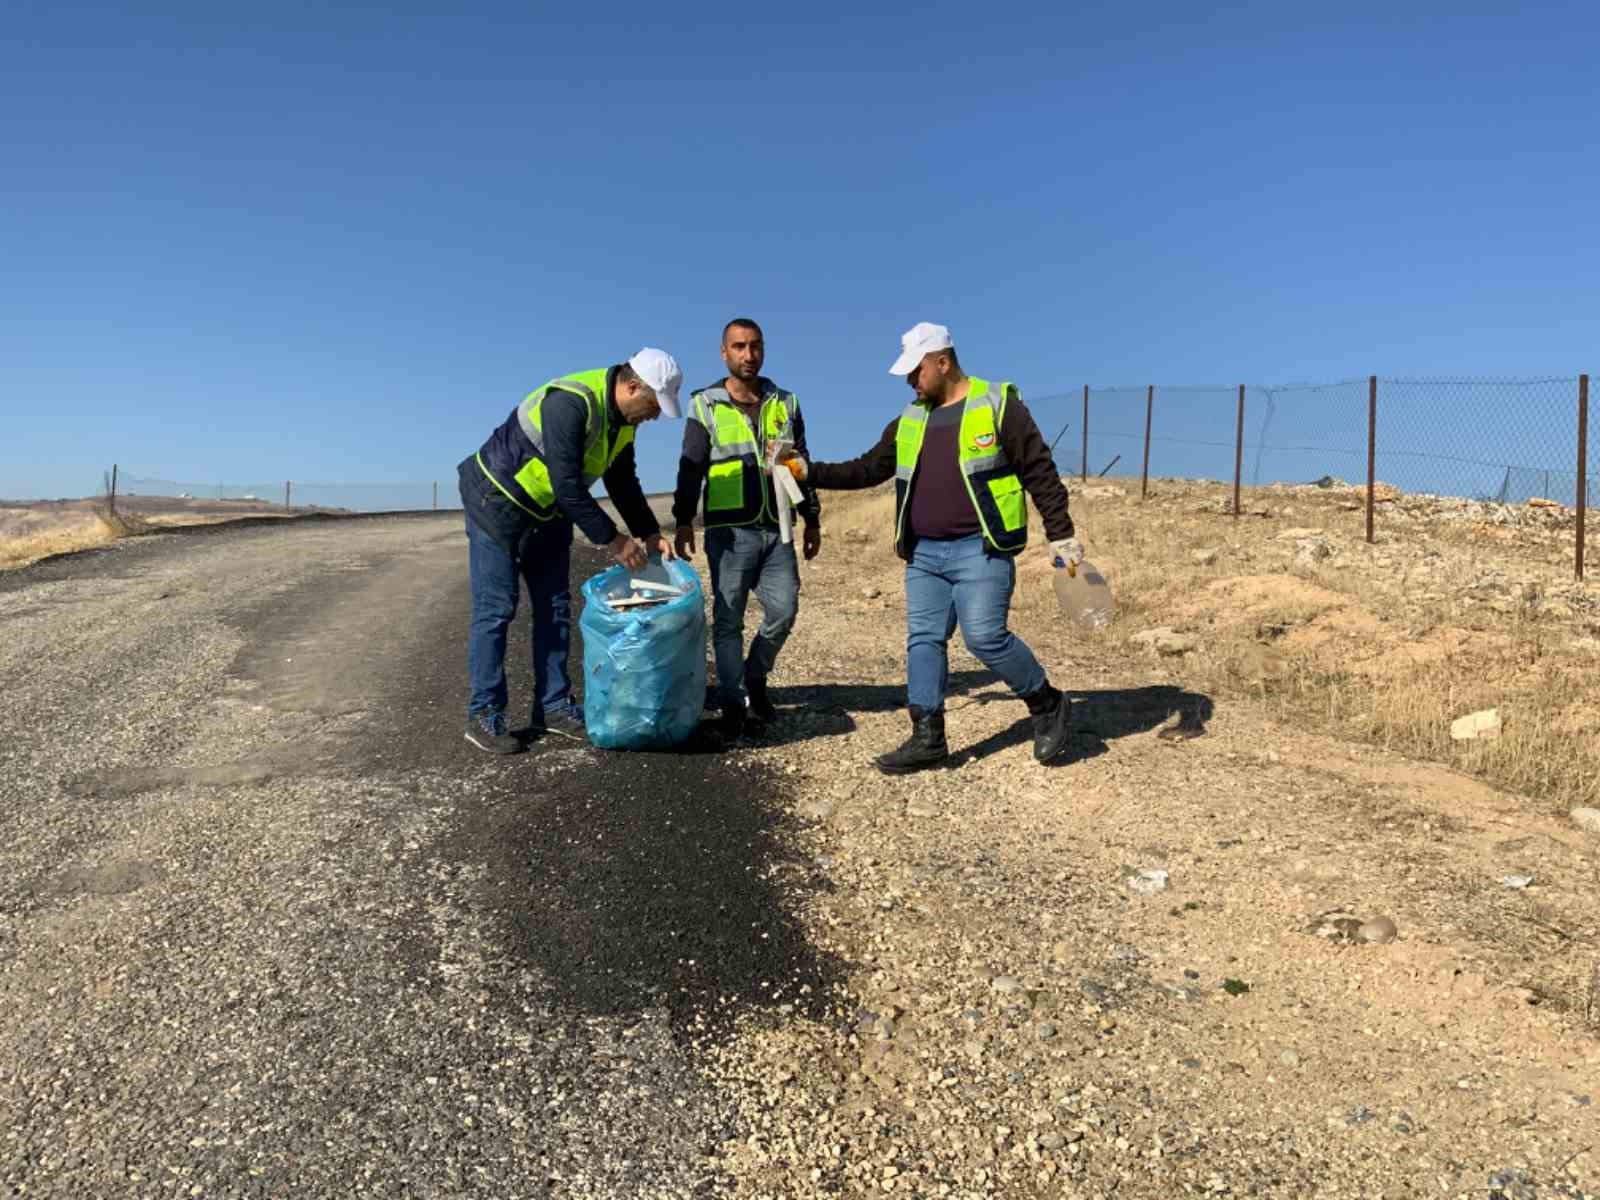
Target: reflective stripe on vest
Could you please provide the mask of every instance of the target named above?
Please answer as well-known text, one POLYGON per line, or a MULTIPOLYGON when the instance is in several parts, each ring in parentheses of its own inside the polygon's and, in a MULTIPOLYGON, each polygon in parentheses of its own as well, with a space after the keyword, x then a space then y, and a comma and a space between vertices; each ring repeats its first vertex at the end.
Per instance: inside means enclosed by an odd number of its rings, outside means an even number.
MULTIPOLYGON (((986 541, 997 551, 1014 554, 1025 546, 1027 534, 1026 500, 1019 476, 1009 463, 1000 444, 999 433, 1008 397, 1016 390, 1009 381, 991 385, 987 380, 968 376, 969 390, 963 404, 958 437, 958 461, 964 483, 986 541)), ((925 404, 913 403, 903 412, 896 429, 896 545, 904 550, 910 489, 918 467, 930 411, 925 404)))
POLYGON ((485 473, 510 499, 539 520, 550 520, 558 513, 550 474, 545 459, 545 445, 542 429, 542 403, 553 389, 575 394, 584 401, 586 412, 585 444, 580 470, 584 488, 591 488, 605 473, 620 454, 634 441, 634 426, 626 426, 619 432, 614 445, 610 443, 609 415, 606 400, 606 368, 572 374, 550 381, 527 396, 517 409, 518 424, 531 445, 532 453, 513 475, 525 497, 517 498, 479 462, 485 473))
POLYGON ((704 495, 703 523, 706 528, 757 524, 770 514, 770 507, 763 449, 766 441, 792 438, 794 417, 800 408, 796 397, 779 389, 770 392, 763 398, 756 421, 763 434, 759 438, 743 410, 730 399, 723 388, 717 387, 695 392, 690 416, 706 429, 710 445, 709 462, 704 495))

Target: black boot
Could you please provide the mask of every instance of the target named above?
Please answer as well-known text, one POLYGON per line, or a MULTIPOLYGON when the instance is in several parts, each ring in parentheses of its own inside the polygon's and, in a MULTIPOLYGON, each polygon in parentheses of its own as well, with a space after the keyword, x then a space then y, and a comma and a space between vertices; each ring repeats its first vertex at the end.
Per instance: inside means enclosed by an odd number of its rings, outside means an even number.
POLYGON ((897 749, 878 757, 874 763, 885 774, 904 774, 939 765, 950 757, 945 732, 944 714, 942 710, 930 711, 911 706, 910 711, 913 730, 910 738, 897 749))
POLYGON ((744 735, 747 726, 746 709, 742 700, 734 702, 723 702, 718 728, 724 740, 730 743, 738 740, 744 735))
POLYGON ((1031 713, 1034 735, 1034 756, 1039 763, 1048 763, 1066 750, 1070 735, 1070 699, 1047 683, 1034 694, 1023 697, 1031 713))
POLYGON ((754 722, 761 725, 769 725, 777 719, 778 714, 768 694, 765 677, 760 677, 747 673, 744 678, 745 687, 748 700, 748 716, 754 722))

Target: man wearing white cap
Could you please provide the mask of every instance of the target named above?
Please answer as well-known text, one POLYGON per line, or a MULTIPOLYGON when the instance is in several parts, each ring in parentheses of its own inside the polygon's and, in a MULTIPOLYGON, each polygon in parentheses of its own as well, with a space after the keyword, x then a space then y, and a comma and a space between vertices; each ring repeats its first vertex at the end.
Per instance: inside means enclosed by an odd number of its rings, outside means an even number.
POLYGON ((638 479, 633 441, 637 425, 662 415, 680 417, 681 369, 669 353, 646 347, 624 363, 556 378, 528 395, 458 472, 468 538, 472 611, 468 651, 470 689, 465 739, 482 750, 505 754, 522 749, 522 742, 510 732, 505 714, 508 700, 504 662, 507 631, 517 611, 519 577, 529 593, 535 690, 530 733, 545 732, 585 740, 585 715, 573 699, 567 665, 571 617, 569 581, 573 526, 631 570, 642 568, 651 552, 669 560, 675 557, 671 543, 663 536, 638 479), (589 492, 603 478, 609 496, 632 535, 621 533, 589 492))
POLYGON ((1049 681, 1033 652, 1006 625, 1015 579, 1015 559, 1028 540, 1025 493, 1032 496, 1043 520, 1051 558, 1075 564, 1084 557, 1068 511, 1068 497, 1043 438, 1014 385, 965 375, 946 327, 921 322, 902 336, 902 352, 889 371, 907 378, 917 397, 884 431, 877 444, 856 460, 835 464, 788 460, 795 476, 820 489, 863 489, 896 478, 895 550, 906 561, 908 698, 913 734, 901 747, 876 759, 879 769, 895 775, 934 766, 949 757, 944 721, 949 639, 959 624, 968 649, 1025 701, 1033 721, 1035 759, 1047 763, 1066 751, 1071 703, 1049 681))

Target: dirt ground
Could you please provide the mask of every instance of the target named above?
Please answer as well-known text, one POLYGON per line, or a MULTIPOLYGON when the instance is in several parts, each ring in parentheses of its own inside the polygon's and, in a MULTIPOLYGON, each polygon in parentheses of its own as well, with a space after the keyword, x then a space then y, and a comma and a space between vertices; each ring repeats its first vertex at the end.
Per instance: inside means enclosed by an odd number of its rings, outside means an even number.
POLYGON ((1592 702, 1595 590, 1570 584, 1571 513, 1385 494, 1378 544, 1367 547, 1357 498, 1346 489, 1258 489, 1234 518, 1223 487, 1157 480, 1143 503, 1136 483, 1070 484, 1079 532, 1119 599, 1116 620, 1091 633, 1059 617, 1038 530, 1020 566, 1013 624, 1076 703, 1074 752, 1050 769, 1033 763, 1024 708, 956 642, 948 720, 956 766, 891 780, 869 762, 904 738, 903 587, 890 542, 891 494, 824 495, 824 554, 803 569, 802 617, 772 681, 783 721, 742 753, 783 778, 798 828, 790 888, 802 922, 819 947, 853 965, 839 1020, 750 1018, 711 1069, 737 1086, 748 1134, 724 1143, 718 1159, 745 1198, 881 1193, 910 1196, 1576 1196, 1600 1194, 1599 838, 1567 813, 1594 798, 1600 719, 1592 702), (1494 741, 1453 742, 1450 721, 1485 707, 1498 707, 1504 728, 1494 741), (1358 921, 1392 920, 1394 941, 1351 940, 1358 921), (1138 871, 1166 871, 1164 890, 1140 891, 1138 871), (1134 639, 1156 630, 1164 650, 1134 639))

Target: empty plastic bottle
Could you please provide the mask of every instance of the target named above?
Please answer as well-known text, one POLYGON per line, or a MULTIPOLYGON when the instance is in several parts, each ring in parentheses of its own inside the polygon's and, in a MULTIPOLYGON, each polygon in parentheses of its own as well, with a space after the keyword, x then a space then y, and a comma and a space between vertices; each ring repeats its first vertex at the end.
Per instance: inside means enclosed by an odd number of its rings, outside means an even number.
POLYGON ((1114 611, 1114 603, 1109 585, 1101 572, 1090 562, 1085 560, 1073 567, 1068 566, 1058 555, 1054 560, 1053 587, 1061 612, 1078 626, 1093 629, 1103 627, 1111 621, 1114 611))

